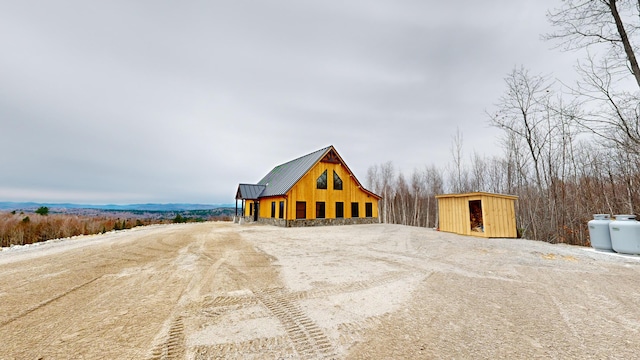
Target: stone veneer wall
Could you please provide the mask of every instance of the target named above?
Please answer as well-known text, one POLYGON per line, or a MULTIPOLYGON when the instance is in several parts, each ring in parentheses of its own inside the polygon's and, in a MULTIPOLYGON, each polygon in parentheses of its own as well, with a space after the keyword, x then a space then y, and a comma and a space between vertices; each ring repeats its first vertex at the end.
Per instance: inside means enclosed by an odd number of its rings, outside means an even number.
MULTIPOLYGON (((328 219, 307 219, 291 220, 287 222, 286 227, 296 227, 319 226, 349 225, 360 224, 374 224, 379 223, 379 218, 344 218, 332 219, 326 218, 328 219)), ((285 226, 284 224, 279 226, 285 226)))
POLYGON ((240 223, 238 224, 249 223, 254 223, 253 216, 237 216, 239 217, 234 217, 234 223, 240 223))
POLYGON ((286 222, 284 219, 276 218, 258 218, 258 223, 270 225, 285 227, 286 226, 286 222))
MULTIPOLYGON (((379 218, 349 218, 327 219, 307 219, 291 220, 287 221, 279 218, 259 218, 257 223, 284 227, 297 227, 320 226, 348 225, 361 224, 375 224, 380 223, 379 218)), ((252 216, 248 216, 240 218, 240 224, 245 223, 254 223, 252 216)))

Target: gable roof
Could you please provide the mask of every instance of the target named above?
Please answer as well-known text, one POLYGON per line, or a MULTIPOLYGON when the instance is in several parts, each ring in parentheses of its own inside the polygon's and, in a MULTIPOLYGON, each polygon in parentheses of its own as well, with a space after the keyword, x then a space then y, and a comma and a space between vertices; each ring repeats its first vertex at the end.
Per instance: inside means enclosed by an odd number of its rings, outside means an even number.
MULTIPOLYGON (((256 199, 261 197, 278 196, 284 195, 315 165, 320 161, 336 163, 342 163, 349 173, 353 174, 346 164, 338 154, 333 146, 329 146, 282 164, 275 167, 255 185, 251 184, 240 184, 236 195, 236 199, 256 199), (260 193, 253 195, 260 190, 260 193)), ((364 188, 359 182, 355 176, 352 176, 359 188, 380 200, 380 196, 364 188)))
POLYGON ((327 147, 275 167, 262 179, 257 184, 266 186, 265 190, 260 196, 269 196, 284 195, 315 165, 332 146, 327 147))

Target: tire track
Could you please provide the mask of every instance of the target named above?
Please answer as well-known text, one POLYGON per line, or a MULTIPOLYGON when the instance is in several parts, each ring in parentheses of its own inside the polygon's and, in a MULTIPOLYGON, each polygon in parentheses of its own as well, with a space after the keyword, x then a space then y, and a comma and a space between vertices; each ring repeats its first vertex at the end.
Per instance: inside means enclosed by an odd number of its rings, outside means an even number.
POLYGON ((173 320, 169 329, 166 339, 159 344, 153 349, 150 360, 161 360, 180 359, 184 358, 185 352, 185 328, 182 316, 179 316, 173 320))
POLYGON ((248 306, 255 305, 259 304, 259 300, 254 297, 250 296, 217 296, 211 300, 204 303, 204 307, 217 307, 240 306, 248 306))
POLYGON ((290 300, 303 300, 347 293, 358 292, 389 284, 409 276, 415 276, 415 274, 399 271, 395 272, 391 272, 374 279, 370 279, 353 282, 338 284, 338 285, 326 288, 309 290, 282 294, 281 296, 285 297, 290 300))
POLYGON ((283 326, 296 351, 302 359, 329 359, 337 357, 334 346, 317 324, 310 318, 295 304, 284 297, 279 295, 280 289, 267 289, 254 292, 256 296, 262 303, 280 322, 283 326))
POLYGON ((54 297, 48 299, 31 307, 24 311, 0 323, 0 327, 6 326, 16 320, 28 315, 33 312, 43 307, 76 291, 96 281, 103 276, 99 276, 87 281, 72 288, 54 297))
POLYGON ((293 347, 290 340, 287 336, 277 336, 275 337, 264 337, 236 343, 228 343, 212 345, 200 345, 193 348, 194 354, 194 359, 198 360, 213 359, 225 359, 229 358, 234 359, 249 359, 253 358, 260 359, 275 359, 294 358, 297 352, 293 347))
MULTIPOLYGON (((295 350, 301 359, 331 359, 336 358, 336 351, 332 343, 317 324, 284 293, 284 289, 279 287, 275 288, 259 289, 255 289, 247 275, 242 272, 235 267, 225 263, 225 267, 230 270, 233 276, 247 285, 255 296, 270 312, 280 323, 283 327, 295 350)), ((251 349, 240 349, 250 351, 251 349)))

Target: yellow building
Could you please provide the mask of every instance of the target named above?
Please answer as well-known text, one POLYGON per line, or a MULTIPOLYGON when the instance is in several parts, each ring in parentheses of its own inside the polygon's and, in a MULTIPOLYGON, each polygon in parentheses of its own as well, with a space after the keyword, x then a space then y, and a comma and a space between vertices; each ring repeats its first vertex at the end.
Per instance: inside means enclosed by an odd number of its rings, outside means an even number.
POLYGON ((483 192, 460 194, 449 194, 436 196, 438 202, 439 224, 439 230, 458 234, 492 238, 517 238, 515 210, 516 196, 483 192))
POLYGON ((236 194, 236 219, 243 218, 244 221, 254 221, 289 227, 298 226, 330 225, 378 223, 378 201, 381 197, 364 188, 356 178, 332 145, 275 167, 261 180, 256 184, 239 184, 236 194), (242 203, 238 209, 238 200, 242 203))

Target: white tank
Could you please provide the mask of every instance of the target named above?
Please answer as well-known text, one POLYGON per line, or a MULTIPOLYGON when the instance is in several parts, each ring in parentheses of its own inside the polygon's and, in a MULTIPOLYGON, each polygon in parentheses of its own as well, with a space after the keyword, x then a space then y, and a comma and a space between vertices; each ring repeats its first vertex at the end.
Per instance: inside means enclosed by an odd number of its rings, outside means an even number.
POLYGON ((589 221, 588 224, 589 233, 591 245, 594 249, 605 251, 613 251, 611 242, 610 231, 609 225, 611 221, 609 214, 593 214, 594 219, 589 221))
POLYGON ((612 247, 615 252, 626 254, 634 254, 632 255, 640 254, 640 222, 635 220, 635 215, 615 215, 615 220, 610 222, 609 227, 612 247))

